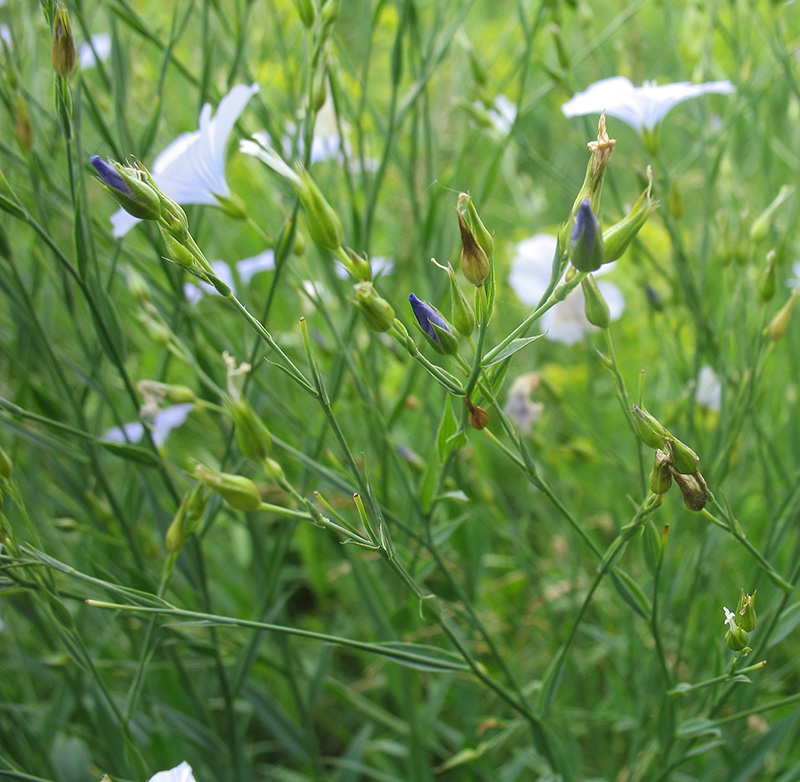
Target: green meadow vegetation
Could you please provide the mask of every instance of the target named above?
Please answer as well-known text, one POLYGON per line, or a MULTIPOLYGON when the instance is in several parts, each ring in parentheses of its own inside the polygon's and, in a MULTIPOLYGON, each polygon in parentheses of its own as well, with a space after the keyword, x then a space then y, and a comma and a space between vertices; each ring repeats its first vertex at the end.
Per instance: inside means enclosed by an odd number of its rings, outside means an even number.
POLYGON ((764 781, 797 782, 800 771, 800 335, 792 310, 800 293, 800 22, 794 2, 512 0, 5 0, 0 8, 0 603, 0 779, 57 782, 148 780, 159 782, 764 781))

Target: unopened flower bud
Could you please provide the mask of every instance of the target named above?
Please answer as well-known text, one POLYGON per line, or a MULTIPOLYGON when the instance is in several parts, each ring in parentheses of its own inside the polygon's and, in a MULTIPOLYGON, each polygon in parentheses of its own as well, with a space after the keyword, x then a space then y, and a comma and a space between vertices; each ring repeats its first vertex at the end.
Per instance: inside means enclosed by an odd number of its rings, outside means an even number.
POLYGON ((447 270, 449 280, 451 300, 451 311, 452 321, 457 331, 465 337, 469 337, 474 330, 476 323, 474 311, 457 280, 453 268, 448 263, 447 270))
POLYGON ((74 41, 71 31, 71 26, 67 10, 60 5, 55 8, 53 23, 53 35, 51 53, 51 64, 58 75, 64 78, 69 77, 75 69, 77 60, 77 55, 74 41))
POLYGON ((596 217, 587 198, 579 206, 570 236, 570 260, 575 268, 584 272, 589 272, 597 270, 605 260, 603 240, 596 217))
POLYGON ((179 551, 188 536, 196 527, 204 511, 206 502, 204 491, 200 484, 196 484, 183 498, 176 514, 165 535, 165 544, 168 551, 173 552, 179 551))
POLYGON ((21 92, 17 92, 16 96, 14 128, 15 137, 20 147, 25 153, 29 153, 32 149, 34 137, 34 131, 26 102, 21 92))
POLYGON ((735 624, 742 629, 749 633, 756 628, 757 618, 754 606, 755 592, 751 595, 747 595, 742 589, 739 601, 735 614, 735 624))
POLYGON ((316 11, 313 0, 295 0, 295 6, 299 16, 304 26, 309 29, 312 27, 315 19, 316 11))
POLYGON ((159 225, 159 229, 164 242, 168 260, 183 268, 196 272, 200 272, 204 276, 204 272, 199 265, 198 260, 190 250, 170 232, 159 225))
POLYGON ((672 484, 672 476, 669 467, 669 458, 668 454, 660 449, 656 450, 654 465, 649 477, 649 485, 650 489, 654 494, 661 495, 665 494, 670 488, 672 484))
POLYGON ((458 350, 458 338, 454 335, 451 327, 435 307, 417 298, 414 293, 409 293, 409 301, 419 326, 431 345, 437 352, 452 355, 458 350))
POLYGON ((485 251, 478 242, 467 221, 460 211, 457 212, 462 243, 461 260, 462 273, 469 282, 477 287, 482 286, 490 274, 490 261, 485 251))
POLYGON ((307 171, 298 166, 299 182, 294 182, 296 190, 304 208, 309 231, 313 239, 325 249, 334 250, 338 249, 342 243, 343 231, 341 222, 338 216, 307 171))
POLYGON ((634 405, 631 415, 635 430, 640 439, 649 447, 666 451, 666 438, 671 435, 666 428, 655 418, 643 408, 634 405))
POLYGON ((372 279, 372 270, 368 259, 361 256, 352 249, 347 246, 346 253, 352 264, 352 270, 356 278, 361 281, 368 281, 372 279))
POLYGON ((262 461, 262 466, 267 477, 274 482, 279 483, 285 480, 285 474, 280 464, 275 460, 268 458, 262 461))
POLYGON ((361 313, 368 328, 377 332, 383 332, 389 330, 394 322, 395 314, 391 305, 377 293, 372 282, 364 281, 355 284, 353 289, 356 297, 354 303, 361 313))
POLYGON ((680 441, 671 436, 667 438, 667 451, 671 456, 671 465, 678 473, 685 474, 693 474, 697 469, 699 458, 693 450, 680 441))
POLYGON ((800 296, 800 290, 794 288, 789 299, 771 321, 768 328, 768 332, 772 341, 776 342, 783 338, 787 332, 791 321, 792 313, 800 296))
POLYGON ((261 506, 261 498, 257 487, 253 481, 243 476, 215 471, 198 462, 192 476, 217 493, 232 509, 244 511, 255 511, 261 506))
POLYGON ((91 155, 90 161, 105 188, 109 192, 125 211, 140 219, 151 220, 157 220, 161 215, 161 205, 160 198, 156 190, 147 182, 139 178, 136 169, 130 169, 115 162, 107 162, 96 155, 91 155))
POLYGON ((748 646, 748 633, 737 626, 733 631, 729 630, 725 633, 725 644, 732 650, 738 652, 744 651, 748 646))
POLYGON ((741 652, 747 648, 748 638, 748 633, 735 623, 736 615, 723 606, 725 617, 724 623, 729 627, 725 635, 725 642, 728 647, 734 651, 741 652))
POLYGON ((709 491, 706 483, 701 473, 697 470, 692 474, 683 474, 671 467, 671 473, 676 483, 681 490, 685 505, 692 511, 699 511, 703 509, 709 498, 709 491))
POLYGON ((610 309, 597 284, 596 280, 592 274, 588 274, 581 282, 581 286, 584 297, 584 307, 587 320, 593 325, 603 329, 607 329, 610 323, 610 309))
POLYGON ((263 461, 269 454, 272 443, 272 437, 265 423, 255 412, 246 398, 240 396, 236 401, 226 399, 226 405, 233 418, 235 426, 235 434, 238 446, 242 454, 247 458, 257 462, 263 461))
POLYGON ((784 201, 788 199, 794 191, 794 187, 784 185, 771 203, 756 219, 751 226, 750 231, 750 238, 756 242, 762 241, 768 234, 773 221, 774 214, 784 201))
POLYGON ((469 229, 477 242, 483 250, 487 257, 491 260, 494 250, 494 239, 493 234, 489 232, 482 221, 470 196, 465 193, 460 193, 458 198, 457 209, 465 218, 469 229))
POLYGON ((658 207, 651 197, 652 179, 652 171, 648 166, 648 176, 650 181, 647 188, 641 195, 627 215, 621 220, 613 225, 603 232, 603 240, 605 252, 604 263, 615 261, 621 257, 650 216, 658 207))
POLYGON ((763 272, 757 290, 757 297, 760 302, 765 303, 771 300, 777 292, 776 267, 776 250, 771 250, 766 257, 767 263, 766 268, 763 272))

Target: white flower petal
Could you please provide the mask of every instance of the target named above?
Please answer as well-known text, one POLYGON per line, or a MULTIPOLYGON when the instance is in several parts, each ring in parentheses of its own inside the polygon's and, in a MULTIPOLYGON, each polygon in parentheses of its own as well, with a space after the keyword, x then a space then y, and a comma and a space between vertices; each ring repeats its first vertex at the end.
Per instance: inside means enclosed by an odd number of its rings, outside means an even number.
POLYGON ((518 298, 523 304, 533 307, 538 303, 548 286, 550 281, 552 267, 557 245, 556 237, 546 234, 538 234, 519 243, 513 260, 509 281, 518 298))
POLYGON ((78 49, 78 55, 82 69, 90 68, 96 65, 98 61, 103 62, 109 57, 111 50, 111 37, 106 33, 99 33, 91 36, 90 42, 85 42, 80 45, 78 49))
POLYGON ((492 107, 487 110, 487 115, 494 130, 501 136, 506 136, 509 134, 517 116, 517 105, 504 94, 498 94, 494 99, 492 107))
POLYGON ((272 270, 275 268, 275 261, 274 252, 271 248, 260 254, 240 261, 236 265, 237 272, 243 284, 248 285, 254 275, 260 272, 272 270))
POLYGON ((659 86, 648 82, 637 88, 626 77, 613 77, 597 82, 576 95, 562 106, 563 113, 569 117, 605 111, 607 115, 620 119, 639 132, 653 129, 676 104, 709 93, 728 94, 736 90, 729 80, 696 84, 685 82, 673 83, 659 86))
MULTIPOLYGON (((252 95, 259 91, 258 84, 236 85, 220 102, 216 115, 212 118, 210 104, 205 104, 201 110, 198 130, 181 134, 159 154, 152 167, 152 178, 168 197, 180 204, 218 205, 217 195, 227 198, 230 194, 225 175, 225 150, 231 130, 252 95)), ((124 221, 117 217, 118 213, 111 219, 114 226, 114 236, 122 236, 138 221, 135 217, 124 221)))
POLYGON ((725 616, 724 624, 727 624, 732 632, 735 632, 736 629, 735 624, 735 613, 731 612, 724 606, 723 609, 725 616))
POLYGON ((196 782, 191 768, 185 760, 178 766, 169 770, 159 772, 150 778, 149 782, 196 782))
POLYGON ((720 382, 712 367, 708 365, 704 365, 701 369, 698 376, 695 394, 695 401, 711 410, 720 410, 721 406, 722 390, 720 382))

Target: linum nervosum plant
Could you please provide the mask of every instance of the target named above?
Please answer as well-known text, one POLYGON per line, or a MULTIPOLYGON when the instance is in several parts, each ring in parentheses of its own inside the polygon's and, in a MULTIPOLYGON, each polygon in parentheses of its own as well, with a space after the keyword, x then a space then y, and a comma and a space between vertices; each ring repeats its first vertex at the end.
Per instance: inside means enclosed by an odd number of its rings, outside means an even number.
MULTIPOLYGON (((242 393, 243 376, 251 368, 228 357, 228 390, 221 400, 230 414, 241 455, 263 467, 263 475, 283 492, 284 504, 264 502, 254 480, 241 474, 224 473, 198 463, 191 475, 236 511, 263 511, 303 520, 333 533, 343 542, 377 552, 419 601, 422 617, 439 624, 455 651, 393 647, 390 657, 453 671, 466 668, 528 721, 536 749, 555 770, 563 767, 558 740, 548 728, 546 714, 557 692, 572 639, 596 588, 608 576, 629 608, 651 622, 654 608, 645 591, 618 566, 629 542, 649 528, 655 536, 654 518, 673 482, 678 486, 686 506, 721 527, 745 545, 775 584, 788 591, 792 588, 749 542, 728 509, 719 506, 698 467, 700 458, 639 404, 632 403, 619 369, 609 327, 609 309, 591 273, 622 255, 657 206, 651 197, 652 179, 627 216, 602 232, 598 220, 604 176, 616 142, 607 135, 605 117, 601 117, 597 140, 588 144, 591 152, 584 181, 562 229, 553 262, 551 285, 539 305, 510 333, 491 344, 489 330, 496 298, 493 256, 495 237, 484 225, 469 194, 460 193, 455 210, 461 237, 460 268, 473 296, 465 294, 451 266, 439 266, 449 275, 451 320, 413 292, 408 295, 417 332, 441 360, 428 359, 389 302, 378 291, 368 259, 345 247, 341 220, 307 172, 290 168, 261 140, 253 153, 292 183, 303 206, 310 236, 336 256, 354 280, 352 301, 367 329, 389 335, 446 393, 438 446, 442 462, 473 438, 485 438, 511 458, 523 475, 551 501, 598 556, 598 570, 571 633, 543 677, 537 704, 494 678, 476 661, 453 627, 448 607, 416 579, 393 543, 394 534, 364 469, 349 450, 331 408, 305 320, 300 323, 308 369, 299 369, 213 270, 191 234, 183 210, 162 193, 144 168, 91 159, 102 183, 119 204, 139 218, 155 220, 167 244, 168 258, 204 281, 229 300, 277 357, 276 363, 302 391, 314 397, 323 408, 347 458, 349 472, 359 490, 353 495, 358 521, 349 520, 318 493, 306 497, 287 480, 281 465, 270 456, 271 436, 242 393), (599 550, 549 487, 527 445, 496 399, 513 356, 542 335, 530 334, 540 316, 580 285, 584 292, 586 319, 603 331, 608 350, 599 357, 613 377, 622 420, 655 456, 646 494, 606 551, 599 550), (705 509, 709 502, 718 516, 705 509)), ((726 674, 707 682, 673 688, 667 696, 729 681, 747 681, 746 673, 765 665, 765 661, 738 671, 734 663, 749 652, 746 633, 756 627, 752 599, 743 592, 735 615, 726 609, 726 643, 735 653, 726 674)), ((202 514, 202 494, 195 485, 184 498, 166 538, 173 562, 202 514)), ((431 470, 419 496, 424 509, 433 503, 432 491, 442 476, 431 470)), ((666 528, 650 542, 657 560, 668 537, 666 528)), ((92 605, 113 607, 93 600, 92 605)))
MULTIPOLYGON (((0 713, 0 777, 23 779, 145 778, 189 758, 198 782, 209 780, 500 780, 664 780, 693 763, 710 779, 724 768, 763 761, 793 729, 796 713, 740 751, 730 726, 795 705, 794 669, 754 701, 736 700, 767 663, 762 656, 797 625, 800 605, 788 606, 798 567, 786 579, 774 564, 797 498, 783 503, 764 552, 751 542, 719 485, 720 461, 739 446, 734 434, 718 454, 706 453, 673 420, 659 392, 649 412, 643 374, 633 396, 624 375, 642 368, 628 338, 618 358, 609 309, 594 273, 625 255, 655 212, 654 181, 669 183, 666 172, 641 171, 646 185, 621 220, 607 221, 602 195, 615 146, 602 115, 583 181, 559 227, 549 284, 537 304, 512 326, 500 312, 502 285, 494 250, 509 238, 496 235, 466 191, 453 198, 451 220, 460 237, 460 258, 436 258, 410 290, 398 291, 347 234, 344 209, 329 199, 307 165, 292 165, 259 134, 240 148, 265 163, 297 197, 288 219, 272 243, 278 271, 300 261, 306 232, 327 262, 340 264, 353 286, 337 312, 314 283, 304 288, 310 306, 297 325, 265 320, 220 273, 186 213, 136 158, 125 164, 91 155, 98 183, 130 215, 149 224, 177 302, 185 274, 213 288, 220 306, 211 319, 157 307, 148 281, 133 273, 127 279, 146 338, 164 350, 161 361, 128 359, 114 311, 116 290, 103 279, 89 246, 94 226, 76 175, 79 124, 70 84, 77 59, 67 10, 46 2, 51 30, 57 123, 66 146, 77 264, 15 189, 2 174, 0 208, 52 252, 72 317, 96 327, 98 346, 79 333, 86 356, 105 356, 117 374, 107 387, 65 349, 36 341, 55 388, 19 392, 40 414, 2 396, 3 422, 25 446, 27 474, 0 448, 2 584, 30 626, 2 687, 17 690, 0 713), (533 352, 542 317, 579 288, 598 344, 588 364, 616 395, 617 438, 603 443, 602 476, 625 496, 628 515, 576 514, 600 493, 560 468, 556 445, 525 434, 502 405, 510 373, 533 352), (125 424, 120 438, 93 435, 112 390, 144 403, 150 423, 162 404, 190 406, 202 429, 175 461, 153 428, 140 424, 141 446, 125 424), (555 560, 534 529, 521 535, 514 504, 499 505, 506 488, 558 522, 566 578, 546 584, 555 560), (662 583, 670 539, 664 512, 699 530, 696 575, 662 583), (691 598, 706 587, 704 566, 743 581, 735 612, 721 605, 699 618, 691 598), (62 516, 40 520, 34 493, 37 448, 56 455, 52 494, 62 516), (439 422, 430 456, 413 453, 398 421, 421 406, 439 422), (83 556, 82 545, 54 543, 50 528, 107 546, 107 562, 83 556), (725 533, 741 555, 734 575, 708 542, 725 533), (232 356, 236 328, 259 340, 251 355, 232 356), (489 459, 507 473, 504 486, 491 491, 489 459), (74 396, 64 371, 77 372, 87 387, 74 396), (91 530, 80 515, 84 502, 102 525, 91 530), (334 628, 309 603, 336 609, 334 628), (755 593, 770 610, 756 627, 755 593), (140 481, 114 467, 121 463, 146 472, 140 481), (531 600, 524 588, 538 579, 547 585, 531 600), (183 383, 154 381, 176 367, 183 383), (85 486, 63 464, 79 465, 85 486), (601 619, 589 621, 602 595, 601 619), (449 290, 449 309, 434 291, 449 290)), ((340 5, 297 0, 295 8, 317 48, 308 82, 310 118, 325 103, 325 48, 340 5)), ((788 330, 797 292, 752 335, 757 361, 737 379, 741 411, 755 398, 770 352, 788 330)), ((40 339, 40 322, 9 248, 3 248, 3 289, 40 339)), ((783 191, 753 225, 753 241, 769 234, 772 216, 789 195, 783 191)), ((775 296, 776 252, 771 253, 758 293, 762 304, 775 296)), ((17 92, 17 139, 28 155, 32 129, 17 92)), ((246 202, 216 193, 226 215, 254 221, 246 202)), ((789 782, 800 763, 795 751, 790 767, 770 755, 776 778, 789 782)), ((676 247, 681 237, 670 213, 663 217, 676 247)), ((414 3, 406 3, 403 21, 413 31, 414 3)), ((134 12, 121 2, 114 11, 130 22, 134 12)), ((649 152, 659 148, 655 131, 646 138, 649 152)), ((400 81, 400 55, 391 76, 400 81)), ((730 426, 744 427, 744 412, 730 426)))

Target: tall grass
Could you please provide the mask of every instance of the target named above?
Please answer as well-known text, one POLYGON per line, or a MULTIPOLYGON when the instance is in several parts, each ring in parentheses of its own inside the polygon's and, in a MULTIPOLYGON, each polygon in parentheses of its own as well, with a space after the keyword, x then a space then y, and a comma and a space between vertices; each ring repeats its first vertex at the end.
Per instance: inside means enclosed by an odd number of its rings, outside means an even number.
POLYGON ((50 65, 56 7, 9 0, 0 10, 7 31, 0 88, 6 132, 0 136, 0 341, 1 498, 0 777, 26 780, 145 779, 186 759, 202 780, 620 780, 794 780, 800 778, 797 625, 800 620, 798 333, 787 307, 798 254, 798 28, 791 3, 497 2, 218 0, 72 2, 67 7, 76 44, 107 32, 111 54, 62 78, 50 65), (568 345, 549 339, 508 280, 519 241, 542 232, 563 238, 543 312, 558 284, 578 285, 566 257, 575 205, 597 130, 597 115, 567 120, 559 107, 594 81, 615 74, 660 82, 731 80, 737 91, 681 103, 660 125, 656 146, 611 116, 607 128, 618 143, 608 165, 598 214, 605 229, 623 217, 652 177, 658 207, 608 276, 626 298, 622 317, 568 345), (159 152, 239 84, 258 84, 228 144, 228 208, 187 204, 188 234, 143 222, 120 239, 111 235, 112 193, 100 186, 88 156, 152 166, 159 152), (710 495, 702 510, 687 509, 677 485, 661 496, 649 491, 654 450, 636 436, 636 404, 698 454, 710 495), (451 318, 450 283, 431 258, 452 266, 479 325, 454 358, 434 351, 406 302, 411 291, 451 318), (289 180, 238 149, 238 141, 264 129, 286 162, 301 161, 342 224, 342 247, 320 245, 317 215, 289 180), (490 279, 477 289, 462 277, 457 203, 467 191, 495 240, 490 279), (352 271, 371 258, 375 292, 398 316, 372 331, 356 304, 352 271), (735 610, 742 591, 755 596, 756 622, 744 657, 727 645, 723 606, 735 610), (528 429, 506 404, 514 380, 531 372, 541 415, 528 429), (193 401, 187 419, 167 433, 153 405, 193 401), (275 267, 248 277, 237 262, 273 250, 275 267), (219 260, 232 268, 233 294, 222 282, 219 260), (719 397, 697 392, 714 372, 719 397), (175 259, 218 287, 213 293, 175 259), (787 184, 786 198, 763 214, 787 184))

